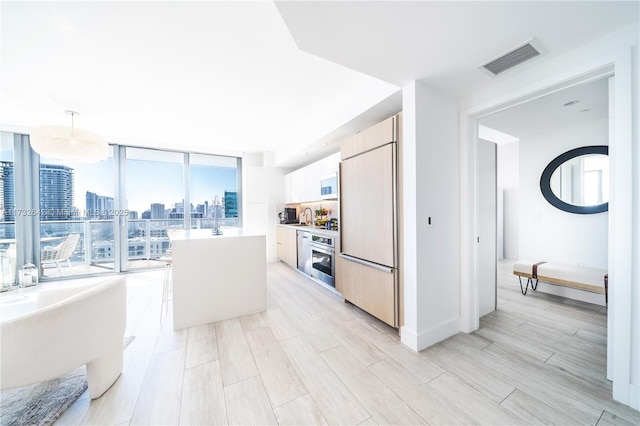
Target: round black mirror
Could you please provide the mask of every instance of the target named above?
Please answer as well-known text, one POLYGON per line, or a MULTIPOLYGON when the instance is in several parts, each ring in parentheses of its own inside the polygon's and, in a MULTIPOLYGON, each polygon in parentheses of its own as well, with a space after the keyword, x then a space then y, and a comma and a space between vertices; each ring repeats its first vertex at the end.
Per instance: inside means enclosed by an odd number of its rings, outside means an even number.
POLYGON ((608 210, 609 166, 608 155, 608 146, 585 146, 565 152, 550 162, 543 171, 540 182, 540 188, 545 199, 551 204, 557 208, 571 213, 586 214, 600 213, 608 210))

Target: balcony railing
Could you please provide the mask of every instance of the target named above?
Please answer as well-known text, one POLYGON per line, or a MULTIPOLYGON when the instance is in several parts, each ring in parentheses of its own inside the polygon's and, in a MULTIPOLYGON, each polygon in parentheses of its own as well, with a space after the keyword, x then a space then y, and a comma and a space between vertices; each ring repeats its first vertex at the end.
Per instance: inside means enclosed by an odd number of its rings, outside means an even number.
MULTIPOLYGON (((86 266, 82 271, 88 274, 112 271, 115 263, 117 241, 115 239, 114 220, 63 220, 59 221, 40 221, 41 248, 50 245, 55 245, 71 233, 80 233, 80 239, 70 259, 72 266, 86 266), (89 268, 94 265, 100 268, 89 268)), ((170 243, 166 230, 170 228, 183 228, 183 219, 128 219, 126 231, 127 245, 127 258, 130 262, 130 268, 133 263, 137 263, 145 267, 162 266, 161 262, 154 262, 165 256, 170 243), (151 262, 137 262, 135 261, 153 261, 151 262)), ((11 244, 15 244, 15 222, 0 222, 0 250, 7 250, 11 244)), ((205 218, 191 219, 191 229, 214 229, 216 223, 214 219, 205 218)), ((222 228, 237 227, 238 218, 223 218, 217 220, 218 226, 222 228)), ((60 276, 55 268, 46 268, 43 272, 44 277, 60 276)))

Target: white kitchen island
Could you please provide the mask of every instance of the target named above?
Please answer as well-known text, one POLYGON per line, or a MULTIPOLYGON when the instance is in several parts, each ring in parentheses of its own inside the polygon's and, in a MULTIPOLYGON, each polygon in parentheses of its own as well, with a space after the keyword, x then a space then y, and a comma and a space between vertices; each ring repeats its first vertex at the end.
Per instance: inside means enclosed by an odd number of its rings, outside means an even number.
POLYGON ((210 230, 189 230, 176 235, 172 240, 173 296, 173 329, 177 330, 258 312, 266 310, 267 297, 266 280, 266 237, 262 235, 243 235, 241 230, 225 230, 225 235, 213 236, 210 230))

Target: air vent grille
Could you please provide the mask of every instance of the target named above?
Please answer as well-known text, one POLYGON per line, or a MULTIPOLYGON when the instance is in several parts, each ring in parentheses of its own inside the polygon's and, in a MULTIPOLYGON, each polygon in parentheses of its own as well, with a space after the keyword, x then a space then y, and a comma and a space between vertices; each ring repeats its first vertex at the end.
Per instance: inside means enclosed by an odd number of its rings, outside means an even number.
POLYGON ((527 43, 497 58, 486 64, 482 65, 482 67, 492 73, 493 75, 497 75, 515 66, 535 57, 540 55, 540 52, 534 48, 531 44, 527 43))

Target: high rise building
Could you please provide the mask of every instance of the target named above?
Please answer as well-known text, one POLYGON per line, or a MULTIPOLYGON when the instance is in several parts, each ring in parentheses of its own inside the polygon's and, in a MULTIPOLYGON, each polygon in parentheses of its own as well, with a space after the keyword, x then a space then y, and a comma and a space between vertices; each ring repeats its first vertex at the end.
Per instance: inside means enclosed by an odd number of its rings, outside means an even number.
MULTIPOLYGON (((77 213, 74 207, 73 185, 74 179, 72 168, 60 165, 40 164, 39 190, 40 194, 40 220, 63 220, 76 217, 77 213)), ((5 222, 15 222, 15 193, 14 162, 0 162, 0 200, 1 204, 0 219, 5 222)))
POLYGON ((164 204, 160 203, 152 203, 151 206, 150 210, 151 214, 150 215, 150 219, 165 219, 165 208, 164 204))
POLYGON ((40 216, 41 220, 61 220, 70 219, 76 216, 73 191, 74 181, 73 169, 62 165, 40 164, 40 174, 39 178, 40 188, 40 216))
POLYGON ((223 202, 224 204, 224 217, 229 218, 233 217, 234 218, 238 218, 237 191, 226 191, 225 189, 223 202))
POLYGON ((112 197, 102 196, 92 192, 86 191, 86 206, 85 215, 87 219, 112 219, 113 217, 114 200, 112 197))
POLYGON ((0 162, 0 201, 3 205, 0 205, 0 220, 4 222, 11 222, 15 221, 15 201, 14 178, 14 171, 13 162, 0 162))

